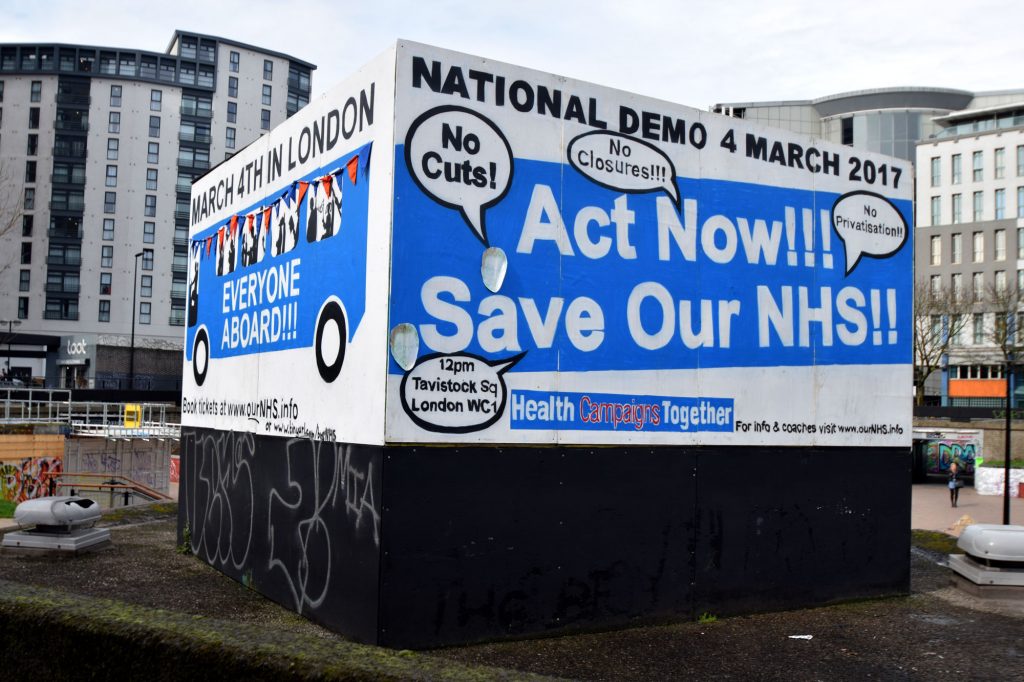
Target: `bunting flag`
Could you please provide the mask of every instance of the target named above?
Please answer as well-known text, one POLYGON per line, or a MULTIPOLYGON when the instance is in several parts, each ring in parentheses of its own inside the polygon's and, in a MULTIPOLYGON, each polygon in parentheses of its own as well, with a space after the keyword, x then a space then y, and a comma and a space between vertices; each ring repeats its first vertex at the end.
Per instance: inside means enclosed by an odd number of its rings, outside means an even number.
POLYGON ((247 267, 263 260, 269 238, 272 257, 294 250, 298 240, 300 225, 305 224, 307 241, 319 241, 337 234, 341 227, 342 209, 342 178, 346 175, 352 184, 357 184, 360 173, 365 179, 369 172, 372 143, 368 143, 354 152, 350 158, 330 173, 309 181, 295 181, 267 205, 257 207, 252 213, 243 216, 234 214, 212 234, 192 242, 196 259, 208 258, 216 245, 218 275, 233 272, 239 260, 234 251, 241 251, 241 266, 247 267), (240 231, 238 222, 241 217, 245 229, 240 231))

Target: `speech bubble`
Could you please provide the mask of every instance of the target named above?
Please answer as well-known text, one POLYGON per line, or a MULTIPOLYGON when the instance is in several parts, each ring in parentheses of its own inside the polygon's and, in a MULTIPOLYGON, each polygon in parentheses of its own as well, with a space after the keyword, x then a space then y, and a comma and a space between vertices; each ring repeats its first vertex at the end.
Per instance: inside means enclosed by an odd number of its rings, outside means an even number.
POLYGON ((400 388, 402 407, 413 422, 428 431, 446 433, 467 433, 482 430, 494 424, 504 412, 508 395, 503 375, 525 356, 525 352, 509 358, 493 361, 468 353, 446 354, 432 354, 421 358, 413 368, 404 375, 400 388))
POLYGON ((457 106, 440 106, 422 114, 410 125, 405 142, 405 157, 410 174, 423 192, 442 205, 459 211, 475 235, 485 246, 489 246, 486 234, 485 210, 499 202, 509 190, 514 168, 511 146, 503 134, 493 122, 472 110, 457 106))
POLYGON ((579 135, 570 141, 566 152, 570 164, 579 172, 594 182, 607 188, 634 194, 664 191, 672 200, 678 212, 680 205, 680 196, 675 181, 676 174, 674 164, 664 152, 648 142, 619 133, 600 131, 594 131, 579 135))
POLYGON ((844 243, 846 254, 846 275, 850 274, 863 256, 878 258, 890 257, 902 248, 909 235, 909 228, 906 220, 894 204, 883 196, 869 191, 860 190, 841 195, 832 206, 832 225, 838 236, 844 243))

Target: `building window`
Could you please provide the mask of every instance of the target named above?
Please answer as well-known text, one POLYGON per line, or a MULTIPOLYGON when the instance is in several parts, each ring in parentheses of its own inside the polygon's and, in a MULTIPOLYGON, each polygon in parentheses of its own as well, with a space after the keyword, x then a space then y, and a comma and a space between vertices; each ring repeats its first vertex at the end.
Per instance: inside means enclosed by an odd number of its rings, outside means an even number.
POLYGON ((952 293, 958 298, 963 295, 963 280, 962 273, 953 273, 951 276, 952 293))
POLYGON ((939 196, 931 197, 930 206, 931 225, 938 225, 941 221, 940 211, 941 207, 940 198, 939 196))
POLYGON ((161 121, 160 116, 149 116, 149 137, 159 137, 160 135, 161 121))
POLYGON ((231 76, 228 80, 228 96, 238 98, 238 78, 231 76))
POLYGON ((997 180, 1003 178, 1005 173, 1005 148, 998 148, 994 150, 994 176, 997 180))
POLYGON ((270 120, 271 118, 270 111, 266 109, 261 109, 261 128, 265 130, 270 130, 270 120))
POLYGON ((38 134, 29 134, 27 137, 27 156, 33 156, 37 155, 38 151, 38 134))
POLYGON ((239 52, 235 51, 231 51, 229 57, 229 70, 235 73, 239 72, 240 56, 239 52))
POLYGON ((29 129, 39 129, 40 109, 37 107, 31 107, 29 110, 29 121, 28 125, 29 129))
POLYGON ((979 272, 972 273, 972 296, 974 302, 981 302, 983 298, 984 292, 983 273, 979 272))
POLYGON ((962 199, 961 194, 953 194, 951 198, 952 199, 951 222, 954 224, 959 224, 962 220, 962 199))
POLYGON ((153 270, 154 264, 154 251, 151 249, 144 249, 142 259, 142 269, 148 271, 153 270))
POLYGON ((116 192, 104 192, 104 213, 110 214, 116 212, 116 192))
POLYGON ((151 303, 147 302, 141 302, 139 312, 139 323, 143 325, 147 325, 151 324, 151 303))
POLYGON ((941 159, 938 157, 931 157, 931 187, 938 187, 940 184, 941 175, 940 170, 941 159))
POLYGON ((155 222, 144 222, 143 233, 143 242, 150 244, 155 243, 155 222))
POLYGON ((118 85, 110 85, 110 107, 120 107, 122 99, 122 86, 118 85))
POLYGON ((117 165, 106 165, 106 173, 105 186, 110 187, 117 187, 117 165))
POLYGON ((151 298, 152 296, 153 277, 150 275, 144 275, 141 277, 140 292, 140 296, 144 298, 151 298))
POLYGON ((930 237, 930 264, 934 266, 941 265, 941 236, 935 235, 930 237))
POLYGON ((111 160, 118 160, 119 146, 119 138, 108 138, 106 159, 111 160))
POLYGON ((30 92, 30 101, 33 103, 37 103, 41 102, 41 89, 42 85, 41 81, 31 81, 30 92))
POLYGON ((24 193, 24 210, 34 210, 35 188, 25 188, 24 193))
POLYGON ((112 289, 112 274, 108 272, 100 272, 100 286, 99 291, 100 295, 111 295, 112 289))
POLYGON ((226 132, 225 146, 229 149, 234 149, 236 142, 236 132, 235 128, 227 127, 226 132))
POLYGON ((265 58, 263 68, 263 78, 266 80, 272 80, 273 76, 273 62, 265 58))
POLYGON ((961 184, 961 154, 954 154, 951 158, 951 184, 961 184))
POLYGON ((956 264, 960 264, 962 261, 962 233, 953 233, 951 236, 951 263, 956 264))
POLYGON ((151 142, 148 145, 147 163, 154 164, 159 163, 159 143, 151 142))
POLYGON ((974 232, 972 236, 972 262, 977 263, 984 262, 984 237, 983 232, 974 232))
POLYGON ((978 182, 982 181, 983 177, 983 152, 979 150, 972 153, 973 181, 978 182))
POLYGON ((31 270, 21 270, 20 272, 19 287, 19 291, 29 291, 30 287, 31 270))
POLYGON ((19 297, 18 302, 18 319, 27 319, 29 312, 29 301, 28 297, 19 297))
POLYGON ((26 166, 25 181, 29 183, 35 183, 37 174, 37 162, 33 160, 26 161, 26 166))
POLYGON ((22 242, 21 247, 21 264, 31 264, 31 249, 32 245, 31 242, 22 242))
POLYGON ((937 296, 940 294, 942 286, 942 279, 941 275, 932 275, 930 278, 930 291, 933 296, 937 296))
POLYGON ((1017 171, 1016 173, 1018 177, 1024 176, 1024 145, 1019 145, 1016 149, 1016 163, 1017 171))
POLYGON ((103 220, 102 239, 105 241, 111 241, 114 239, 115 225, 115 220, 111 218, 106 218, 103 220))
POLYGON ((111 306, 109 300, 99 300, 98 305, 98 322, 110 322, 110 310, 111 306))
POLYGON ((108 132, 114 134, 118 134, 120 131, 120 112, 111 111, 113 112, 109 112, 108 123, 108 132))
POLYGON ((270 106, 272 103, 272 86, 268 84, 264 84, 262 90, 262 104, 265 106, 270 106))
POLYGON ((995 255, 995 260, 1005 260, 1006 256, 1006 233, 1005 229, 998 229, 994 231, 995 255))
POLYGON ((145 200, 144 215, 148 217, 155 217, 156 213, 156 201, 157 199, 155 195, 146 195, 145 200))
POLYGON ((1017 286, 1018 292, 1024 292, 1024 269, 1017 270, 1017 286))
POLYGON ((233 102, 227 102, 227 123, 237 123, 237 103, 233 102))
POLYGON ((994 281, 995 287, 997 291, 1002 292, 1006 290, 1006 272, 1002 270, 997 270, 994 274, 994 281))
POLYGON ((984 343, 984 315, 981 313, 973 313, 973 343, 977 345, 984 343))
POLYGON ((150 107, 151 111, 155 111, 159 112, 162 108, 162 91, 154 89, 155 90, 151 90, 151 96, 150 107))
POLYGON ((105 245, 101 247, 101 267, 107 268, 111 268, 113 264, 113 246, 109 245, 105 245))
POLYGON ((983 210, 983 192, 978 191, 973 193, 973 212, 972 210, 973 221, 977 222, 982 220, 983 210))
POLYGON ((994 219, 1000 220, 1005 218, 1005 189, 996 189, 994 195, 994 219))
POLYGON ((1017 187, 1017 217, 1024 217, 1024 187, 1017 187))
POLYGON ((146 178, 146 189, 150 191, 154 191, 157 189, 158 181, 158 170, 151 168, 147 169, 146 178))

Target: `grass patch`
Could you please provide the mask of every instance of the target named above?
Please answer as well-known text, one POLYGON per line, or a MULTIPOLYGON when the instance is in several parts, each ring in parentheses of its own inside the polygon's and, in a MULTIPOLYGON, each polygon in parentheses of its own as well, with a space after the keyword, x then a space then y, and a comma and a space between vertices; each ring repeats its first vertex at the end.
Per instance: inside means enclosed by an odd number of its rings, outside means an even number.
POLYGON ((912 545, 925 550, 941 554, 961 554, 964 552, 956 546, 957 539, 950 535, 940 532, 915 529, 911 531, 912 535, 912 545))
POLYGON ((717 621, 717 616, 705 611, 698 617, 697 622, 701 624, 708 624, 713 623, 717 621))
POLYGON ((16 503, 5 499, 0 499, 0 518, 13 518, 16 506, 16 503))
MULTIPOLYGON (((981 466, 985 468, 997 468, 1001 469, 1005 467, 1005 460, 1001 457, 993 457, 995 458, 985 460, 981 466)), ((1024 458, 1011 458, 1010 464, 1011 468, 1017 469, 1024 468, 1024 458)))

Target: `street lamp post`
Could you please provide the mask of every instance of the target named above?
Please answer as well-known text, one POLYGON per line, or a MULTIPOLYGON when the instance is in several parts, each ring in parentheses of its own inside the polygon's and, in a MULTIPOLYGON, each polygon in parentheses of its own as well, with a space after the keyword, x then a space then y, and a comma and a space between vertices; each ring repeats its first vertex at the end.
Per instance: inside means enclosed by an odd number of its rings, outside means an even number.
POLYGON ((1006 364, 1006 400, 1005 423, 1004 470, 1003 511, 1003 525, 1010 525, 1010 472, 1012 432, 1011 411, 1011 404, 1013 376, 1013 363, 1012 358, 1008 358, 1006 364))
POLYGON ((13 338, 13 326, 22 324, 20 320, 11 319, 7 320, 0 320, 0 324, 7 324, 8 328, 7 345, 7 361, 6 365, 7 369, 7 377, 9 381, 12 377, 11 372, 12 368, 11 363, 12 355, 12 351, 11 347, 13 338))
POLYGON ((139 258, 143 256, 143 252, 139 252, 134 255, 135 263, 133 279, 133 297, 132 312, 129 371, 130 383, 129 389, 134 389, 135 368, 135 330, 138 270, 139 258))

